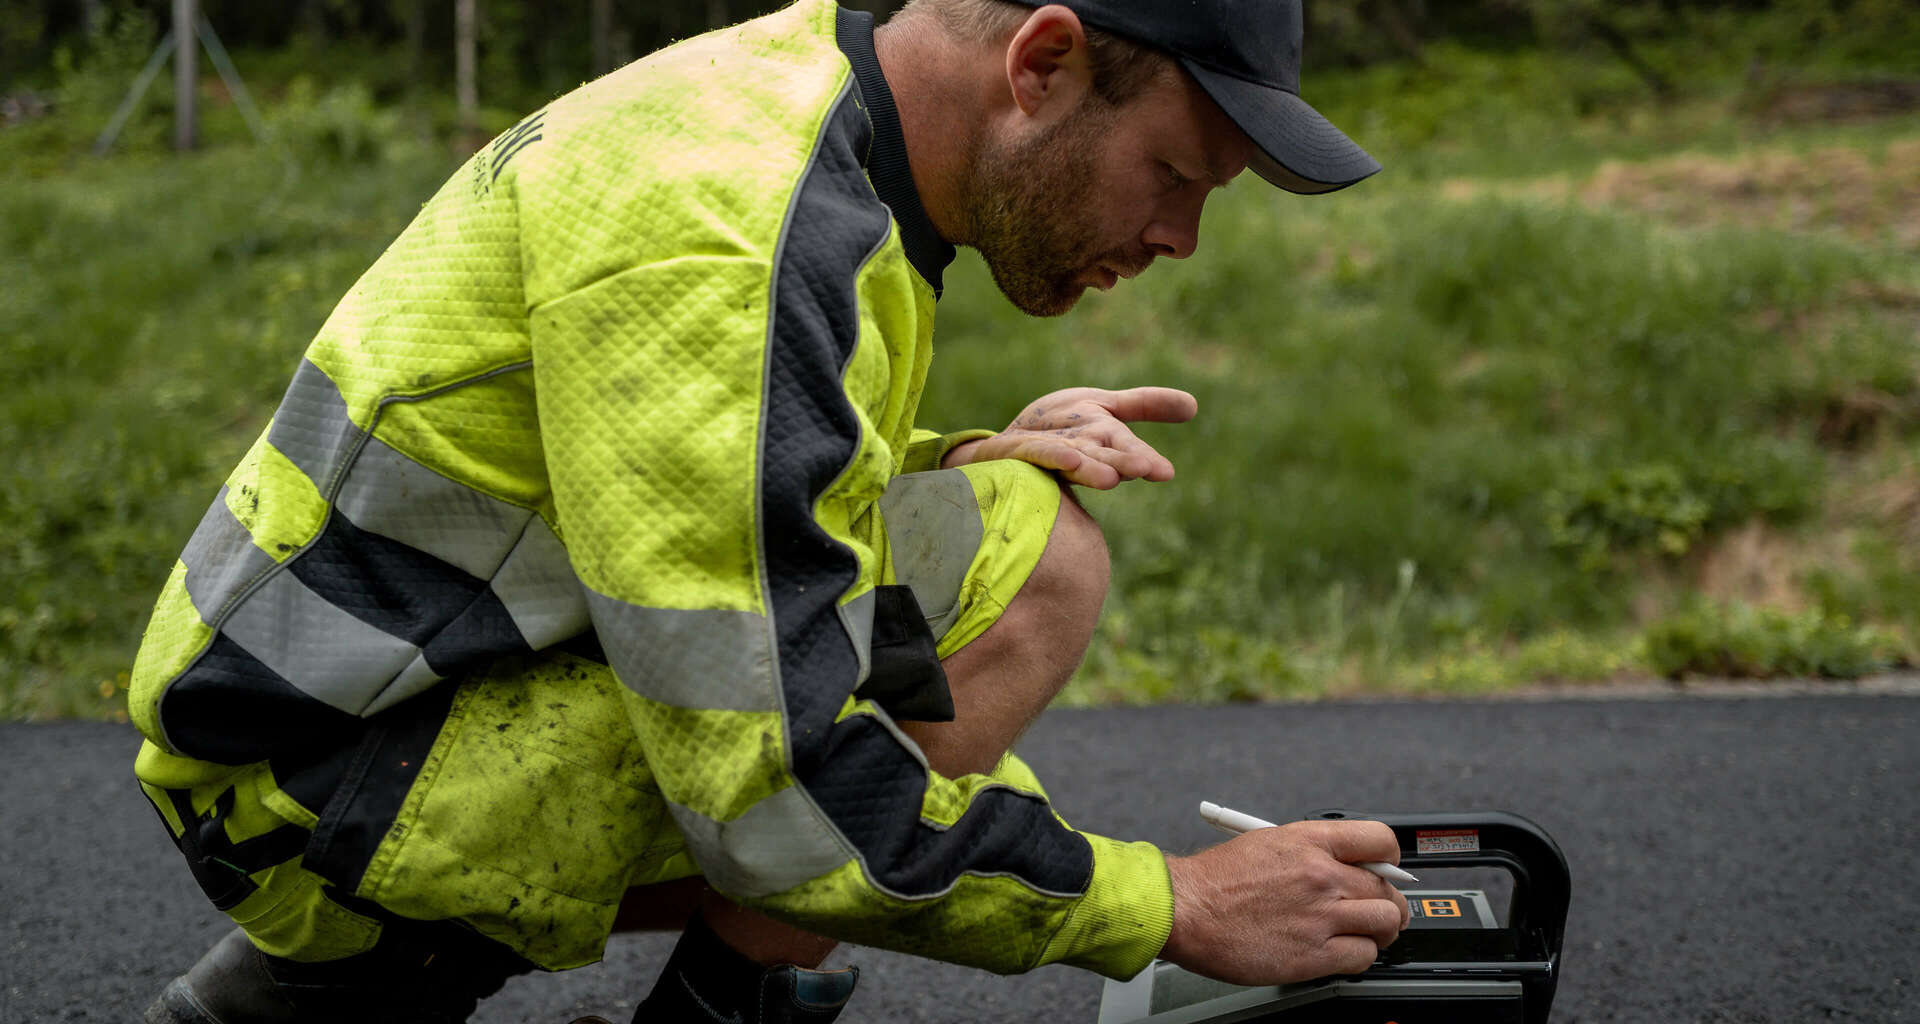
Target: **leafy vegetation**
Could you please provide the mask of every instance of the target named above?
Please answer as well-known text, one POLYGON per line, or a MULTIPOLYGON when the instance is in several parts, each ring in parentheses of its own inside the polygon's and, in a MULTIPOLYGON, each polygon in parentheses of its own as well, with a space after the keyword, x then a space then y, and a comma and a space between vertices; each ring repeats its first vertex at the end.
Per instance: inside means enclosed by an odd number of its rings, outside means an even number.
MULTIPOLYGON (((1674 97, 1659 102, 1638 72, 1592 41, 1554 51, 1423 40, 1417 57, 1316 72, 1308 94, 1388 165, 1387 174, 1339 195, 1302 200, 1244 181, 1210 202, 1199 257, 1154 271, 1060 320, 1032 321, 1008 308, 970 255, 950 273, 924 421, 935 426, 1000 425, 1040 390, 1073 384, 1171 383, 1200 396, 1200 420, 1146 431, 1179 466, 1179 480, 1086 496, 1114 548, 1115 586, 1093 653, 1067 698, 1077 702, 1250 700, 1369 692, 1473 694, 1544 681, 1694 673, 1856 675, 1909 660, 1920 618, 1920 117, 1911 110, 1808 117, 1799 99, 1917 70, 1809 49, 1802 65, 1754 80, 1728 59, 1636 26, 1634 52, 1672 72, 1674 97)), ((271 145, 254 146, 235 109, 207 84, 204 152, 165 155, 166 105, 159 89, 107 160, 84 155, 152 40, 151 24, 124 18, 50 69, 61 98, 51 114, 0 127, 0 353, 13 373, 0 414, 0 445, 13 454, 0 481, 0 718, 113 714, 144 615, 191 527, 272 408, 305 344, 337 299, 461 158, 443 140, 451 120, 432 94, 408 100, 379 85, 379 51, 344 49, 321 66, 277 52, 238 56, 270 121, 271 145)), ((1755 53, 1780 21, 1727 21, 1755 53)))
POLYGON ((1697 603, 1649 627, 1644 640, 1647 665, 1664 676, 1764 677, 1779 676, 1853 678, 1897 665, 1903 656, 1903 642, 1883 628, 1855 624, 1847 618, 1817 608, 1798 613, 1738 604, 1697 603))

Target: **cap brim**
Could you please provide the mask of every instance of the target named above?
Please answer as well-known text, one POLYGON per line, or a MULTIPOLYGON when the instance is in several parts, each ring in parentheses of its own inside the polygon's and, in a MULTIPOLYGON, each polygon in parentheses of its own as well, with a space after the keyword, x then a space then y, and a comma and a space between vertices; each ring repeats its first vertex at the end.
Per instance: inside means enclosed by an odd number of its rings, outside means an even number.
POLYGON ((1302 194, 1320 194, 1344 188, 1379 172, 1381 165, 1304 101, 1291 92, 1239 79, 1183 59, 1182 64, 1223 111, 1249 136, 1259 150, 1248 164, 1262 178, 1286 191, 1302 194))

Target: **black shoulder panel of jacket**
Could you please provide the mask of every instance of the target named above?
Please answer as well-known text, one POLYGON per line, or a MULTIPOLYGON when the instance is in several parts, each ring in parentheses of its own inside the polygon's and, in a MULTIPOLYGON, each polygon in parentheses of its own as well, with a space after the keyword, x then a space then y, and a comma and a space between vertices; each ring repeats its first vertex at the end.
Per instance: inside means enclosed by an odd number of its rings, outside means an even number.
POLYGON ((921 761, 877 719, 862 715, 834 721, 859 674, 859 657, 839 617, 839 600, 859 579, 858 556, 823 530, 812 517, 817 500, 854 460, 860 441, 860 423, 844 391, 843 377, 859 335, 857 274, 889 236, 888 213, 877 204, 859 158, 872 142, 873 125, 848 91, 833 110, 790 209, 776 268, 765 394, 761 504, 769 605, 774 621, 793 775, 843 835, 858 849, 876 883, 904 897, 935 895, 964 873, 1012 875, 1041 891, 1076 896, 1090 883, 1094 857, 1086 839, 1057 822, 1044 800, 1004 788, 980 792, 952 828, 937 828, 921 819, 927 776, 921 761))

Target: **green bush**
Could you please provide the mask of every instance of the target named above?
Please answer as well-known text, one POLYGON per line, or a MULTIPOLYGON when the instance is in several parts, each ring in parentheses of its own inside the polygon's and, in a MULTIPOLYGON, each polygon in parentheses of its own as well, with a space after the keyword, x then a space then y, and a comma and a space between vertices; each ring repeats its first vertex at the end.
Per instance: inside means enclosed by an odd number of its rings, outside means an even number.
POLYGON ((1670 465, 1654 464, 1617 470, 1548 492, 1544 500, 1551 546, 1574 555, 1583 570, 1598 571, 1609 565, 1612 554, 1619 551, 1652 551, 1672 558, 1685 554, 1698 540, 1712 510, 1708 502, 1687 488, 1678 471, 1670 465))
POLYGON ((1768 678, 1782 676, 1855 678, 1904 664, 1903 646, 1892 632, 1816 608, 1796 613, 1738 603, 1714 603, 1698 602, 1648 628, 1643 639, 1647 662, 1658 674, 1676 679, 1688 676, 1768 678))
POLYGON ((302 75, 291 82, 281 100, 274 105, 270 129, 274 141, 296 159, 312 162, 339 163, 385 163, 416 143, 415 137, 403 130, 403 119, 398 108, 375 106, 371 90, 363 83, 353 82, 320 90, 311 78, 302 75))
POLYGON ((1590 683, 1645 671, 1642 646, 1606 631, 1591 633, 1554 629, 1515 645, 1492 646, 1472 638, 1394 666, 1392 672, 1381 680, 1381 689, 1422 694, 1485 694, 1537 683, 1590 683))
MULTIPOLYGON (((57 172, 85 154, 107 126, 154 47, 157 34, 152 20, 143 12, 115 9, 93 24, 83 38, 57 48, 52 54, 50 108, 44 116, 0 128, 0 163, 13 175, 42 175, 57 172)), ((118 145, 122 151, 164 146, 168 127, 163 115, 171 109, 171 98, 164 86, 156 85, 137 111, 148 116, 135 116, 122 128, 118 145)), ((10 83, 0 82, 0 92, 6 91, 10 83)))

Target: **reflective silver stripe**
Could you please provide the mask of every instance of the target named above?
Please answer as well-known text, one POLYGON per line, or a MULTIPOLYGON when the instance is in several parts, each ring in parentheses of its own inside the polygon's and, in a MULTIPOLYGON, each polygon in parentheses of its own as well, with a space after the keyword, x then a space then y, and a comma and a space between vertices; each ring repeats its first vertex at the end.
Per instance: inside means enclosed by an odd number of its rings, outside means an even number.
POLYGON ((536 515, 527 523, 519 542, 505 560, 490 583, 529 646, 537 651, 586 631, 591 625, 584 589, 572 569, 568 552, 542 518, 536 515))
POLYGON ((840 607, 840 617, 854 647, 858 661, 857 685, 866 681, 871 674, 871 654, 874 610, 876 599, 872 590, 868 590, 840 607))
POLYGON ((250 533, 234 516, 226 501, 229 490, 224 485, 193 534, 180 558, 187 568, 184 581, 187 592, 202 622, 211 625, 224 605, 252 581, 275 564, 274 559, 254 544, 250 533))
POLYGON ((624 684, 649 699, 682 708, 763 712, 782 710, 785 702, 774 691, 771 625, 765 617, 751 612, 647 608, 607 597, 581 585, 601 644, 624 684))
POLYGON ((355 459, 335 499, 336 506, 357 527, 428 553, 483 580, 495 575, 534 513, 453 481, 375 438, 367 440, 355 459))
POLYGON ((444 678, 433 671, 422 652, 370 701, 360 713, 367 716, 373 715, 425 690, 444 678))
POLYGON ((268 442, 308 476, 323 495, 327 495, 334 475, 344 464, 351 449, 364 434, 352 421, 342 394, 333 381, 311 361, 302 360, 269 428, 268 442))
POLYGON ((719 822, 670 801, 668 807, 704 877, 717 889, 733 899, 751 899, 780 893, 825 874, 853 859, 853 854, 836 832, 828 827, 802 790, 793 785, 766 797, 731 822, 719 822))
POLYGON ((248 596, 222 624, 222 631, 244 650, 300 690, 338 709, 358 715, 419 655, 418 647, 365 623, 311 591, 290 572, 278 572, 248 596))
POLYGON ((935 637, 943 636, 961 613, 960 594, 968 570, 983 540, 983 531, 977 499, 967 475, 957 469, 909 474, 895 478, 878 501, 888 538, 896 581, 911 587, 935 637))

